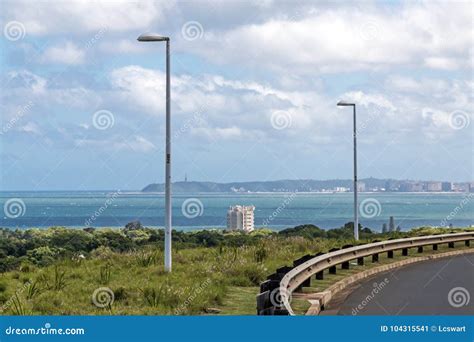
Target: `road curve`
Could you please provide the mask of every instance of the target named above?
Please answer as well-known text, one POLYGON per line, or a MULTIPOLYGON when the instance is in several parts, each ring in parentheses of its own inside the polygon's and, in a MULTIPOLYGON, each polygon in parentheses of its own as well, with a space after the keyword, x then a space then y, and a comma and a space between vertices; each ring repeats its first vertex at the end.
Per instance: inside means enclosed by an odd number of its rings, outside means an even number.
POLYGON ((328 306, 328 310, 323 314, 354 315, 474 315, 474 253, 422 262, 406 266, 376 275, 361 282, 350 290, 337 296, 328 306))

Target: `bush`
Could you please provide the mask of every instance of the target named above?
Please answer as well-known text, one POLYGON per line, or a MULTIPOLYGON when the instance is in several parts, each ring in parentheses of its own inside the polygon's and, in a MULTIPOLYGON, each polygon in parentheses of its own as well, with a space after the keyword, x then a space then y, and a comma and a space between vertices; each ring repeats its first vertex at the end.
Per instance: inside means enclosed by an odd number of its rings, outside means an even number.
POLYGON ((101 246, 91 252, 90 256, 95 259, 107 260, 112 258, 115 254, 109 247, 101 246))
POLYGON ((117 289, 113 291, 114 293, 114 300, 119 301, 126 299, 128 296, 127 290, 123 287, 118 287, 117 289))
POLYGON ((0 271, 1 273, 6 272, 17 269, 19 266, 21 261, 20 260, 20 259, 13 256, 6 256, 8 257, 0 258, 0 271))
POLYGON ((61 255, 65 249, 52 247, 44 246, 43 247, 39 247, 32 250, 28 252, 28 259, 35 264, 42 266, 47 266, 53 264, 57 259, 57 257, 61 255))

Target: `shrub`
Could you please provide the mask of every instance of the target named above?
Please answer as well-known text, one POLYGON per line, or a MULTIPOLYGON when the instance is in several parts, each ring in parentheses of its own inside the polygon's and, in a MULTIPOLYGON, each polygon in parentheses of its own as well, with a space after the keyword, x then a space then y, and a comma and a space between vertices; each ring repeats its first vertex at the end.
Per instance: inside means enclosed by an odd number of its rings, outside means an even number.
POLYGON ((260 245, 256 250, 254 254, 254 259, 257 263, 261 263, 262 262, 266 259, 267 255, 267 252, 264 245, 260 245))
POLYGON ((0 273, 7 272, 12 270, 17 269, 20 263, 20 259, 13 256, 7 256, 5 257, 0 257, 0 273))
POLYGON ((91 256, 92 258, 105 260, 106 259, 110 259, 113 257, 114 253, 111 249, 110 247, 102 246, 99 247, 91 252, 91 256))
POLYGON ((114 293, 114 300, 119 301, 126 299, 128 297, 128 293, 126 289, 123 287, 118 287, 117 289, 113 291, 114 293))
POLYGON ((24 273, 28 273, 33 271, 34 270, 34 266, 33 265, 30 261, 26 260, 22 261, 19 267, 19 271, 24 273))
POLYGON ((27 254, 30 261, 42 267, 50 265, 54 263, 59 255, 63 252, 63 249, 52 247, 47 246, 43 246, 34 249, 28 252, 27 254))

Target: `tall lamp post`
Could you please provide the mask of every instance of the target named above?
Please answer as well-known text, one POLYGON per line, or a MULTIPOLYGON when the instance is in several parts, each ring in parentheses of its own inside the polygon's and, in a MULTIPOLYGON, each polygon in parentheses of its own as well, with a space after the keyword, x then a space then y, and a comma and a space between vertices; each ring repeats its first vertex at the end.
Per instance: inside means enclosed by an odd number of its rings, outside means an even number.
POLYGON ((141 42, 157 42, 166 41, 166 135, 165 170, 165 262, 165 272, 171 272, 172 264, 171 250, 172 232, 172 228, 171 217, 172 213, 171 202, 171 153, 170 120, 170 38, 153 33, 146 33, 139 36, 137 40, 141 42))
POLYGON ((354 202, 354 239, 359 241, 358 222, 358 201, 357 197, 358 193, 358 188, 357 183, 358 185, 357 174, 357 151, 356 128, 356 104, 343 101, 338 101, 337 106, 353 106, 353 154, 354 176, 353 184, 354 202))

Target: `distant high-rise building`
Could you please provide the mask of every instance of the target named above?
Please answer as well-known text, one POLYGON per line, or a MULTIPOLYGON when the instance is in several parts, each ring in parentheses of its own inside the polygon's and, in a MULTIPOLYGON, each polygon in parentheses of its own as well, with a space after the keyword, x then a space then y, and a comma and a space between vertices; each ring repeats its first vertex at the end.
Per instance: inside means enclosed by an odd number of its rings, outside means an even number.
POLYGON ((448 191, 446 192, 452 191, 452 183, 450 182, 442 182, 442 191, 448 191))
POLYGON ((185 173, 184 183, 185 182, 187 182, 187 173, 185 173))
POLYGON ((426 185, 426 191, 433 192, 438 192, 442 191, 442 183, 440 182, 427 182, 426 185))
POLYGON ((423 183, 419 182, 413 182, 407 181, 409 182, 402 182, 400 186, 400 191, 405 192, 419 192, 423 191, 423 183))
POLYGON ((366 190, 366 184, 364 182, 360 182, 360 180, 357 184, 357 188, 358 192, 365 192, 366 190))
POLYGON ((227 230, 239 230, 247 232, 250 232, 254 230, 254 214, 255 206, 245 206, 235 205, 237 206, 232 206, 228 209, 227 216, 227 230))
POLYGON ((422 192, 424 189, 423 183, 419 182, 414 182, 416 183, 413 183, 411 188, 412 190, 410 191, 415 192, 422 192))
POLYGON ((389 232, 391 232, 395 231, 395 227, 394 218, 393 216, 390 216, 389 221, 389 232))
POLYGON ((397 181, 389 180, 385 182, 385 190, 388 191, 398 191, 400 190, 400 186, 397 181))
POLYGON ((453 183, 452 188, 453 191, 460 192, 466 192, 470 191, 470 188, 469 183, 453 183))
POLYGON ((383 223, 382 228, 382 233, 386 233, 387 231, 387 224, 385 223, 383 223))

